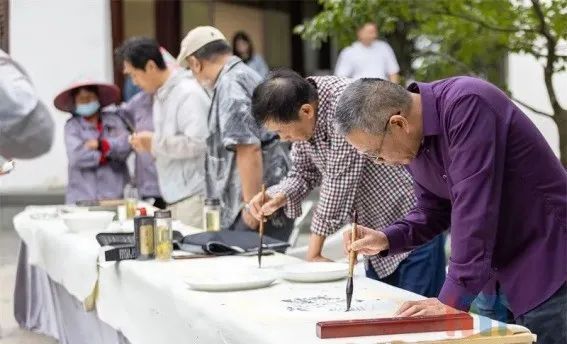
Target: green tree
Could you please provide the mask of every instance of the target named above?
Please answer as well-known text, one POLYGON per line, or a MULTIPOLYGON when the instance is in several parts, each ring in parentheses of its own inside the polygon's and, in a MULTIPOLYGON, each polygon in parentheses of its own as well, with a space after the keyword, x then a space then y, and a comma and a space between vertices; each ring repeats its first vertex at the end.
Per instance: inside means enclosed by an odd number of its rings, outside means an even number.
POLYGON ((377 23, 383 36, 391 43, 399 60, 403 79, 431 80, 459 74, 475 75, 486 79, 506 90, 504 58, 508 52, 525 53, 536 57, 542 64, 542 74, 552 111, 548 113, 510 96, 521 104, 535 113, 553 119, 559 129, 561 163, 567 167, 567 108, 560 104, 552 80, 555 74, 565 70, 567 63, 567 0, 529 0, 403 0, 320 0, 322 11, 294 30, 305 39, 317 44, 332 37, 343 47, 354 40, 357 27, 366 22, 372 21, 377 23))

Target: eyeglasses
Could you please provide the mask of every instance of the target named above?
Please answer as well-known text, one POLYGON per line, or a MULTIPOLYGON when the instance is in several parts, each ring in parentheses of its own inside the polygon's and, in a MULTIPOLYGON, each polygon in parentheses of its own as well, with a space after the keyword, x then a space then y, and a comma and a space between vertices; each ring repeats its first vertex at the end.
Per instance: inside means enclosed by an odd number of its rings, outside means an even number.
POLYGON ((389 120, 388 120, 383 130, 384 134, 379 146, 377 149, 371 152, 361 152, 359 153, 366 157, 375 161, 375 163, 382 164, 384 163, 384 159, 381 157, 381 153, 385 138, 388 133, 388 130, 389 120))

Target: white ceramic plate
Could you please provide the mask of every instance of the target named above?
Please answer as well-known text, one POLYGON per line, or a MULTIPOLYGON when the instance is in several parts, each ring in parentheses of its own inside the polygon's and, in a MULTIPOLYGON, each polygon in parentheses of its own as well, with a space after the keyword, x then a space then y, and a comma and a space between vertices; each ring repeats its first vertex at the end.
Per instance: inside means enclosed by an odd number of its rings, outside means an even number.
POLYGON ((255 289, 267 287, 273 284, 275 280, 274 276, 270 275, 256 275, 244 273, 240 273, 242 274, 210 276, 206 276, 197 278, 194 277, 188 278, 185 281, 190 288, 201 291, 214 291, 218 292, 223 291, 233 291, 255 289))
POLYGON ((343 263, 323 262, 306 262, 291 265, 284 267, 282 277, 287 280, 298 282, 325 282, 339 280, 348 276, 348 265, 343 263))

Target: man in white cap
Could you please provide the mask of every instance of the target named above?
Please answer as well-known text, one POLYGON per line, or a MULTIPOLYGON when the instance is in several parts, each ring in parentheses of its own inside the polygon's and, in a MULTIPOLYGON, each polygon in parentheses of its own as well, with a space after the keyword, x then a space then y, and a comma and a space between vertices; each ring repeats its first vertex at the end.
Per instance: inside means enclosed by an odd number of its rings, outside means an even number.
MULTIPOLYGON (((251 115, 251 97, 254 89, 263 79, 240 59, 232 54, 232 50, 224 35, 216 28, 209 26, 201 26, 190 31, 182 42, 178 62, 184 68, 189 67, 199 82, 212 96, 212 103, 208 118, 209 134, 207 141, 206 183, 207 197, 220 199, 222 207, 221 228, 240 231, 257 229, 259 222, 247 212, 242 210, 244 204, 250 201, 255 194, 259 192, 263 183, 269 186, 276 184, 286 175, 289 165, 286 149, 279 141, 277 135, 266 131, 257 125, 251 115)), ((287 240, 293 225, 293 221, 280 212, 270 217, 265 230, 266 234, 278 239, 287 240)))

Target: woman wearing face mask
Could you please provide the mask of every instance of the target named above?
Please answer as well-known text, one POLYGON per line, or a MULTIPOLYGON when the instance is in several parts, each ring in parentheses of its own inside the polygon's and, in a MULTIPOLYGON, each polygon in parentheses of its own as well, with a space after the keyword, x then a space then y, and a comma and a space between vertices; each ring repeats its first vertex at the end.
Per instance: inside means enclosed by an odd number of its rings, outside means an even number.
POLYGON ((66 203, 75 203, 79 201, 91 201, 122 198, 124 187, 128 181, 129 176, 125 161, 130 151, 128 140, 129 133, 124 123, 116 113, 116 108, 102 109, 106 106, 115 103, 120 99, 120 90, 115 85, 92 82, 81 82, 73 85, 59 94, 54 101, 55 107, 61 111, 68 112, 73 115, 66 123, 64 132, 67 154, 69 163, 68 170, 68 184, 66 192, 66 203))

